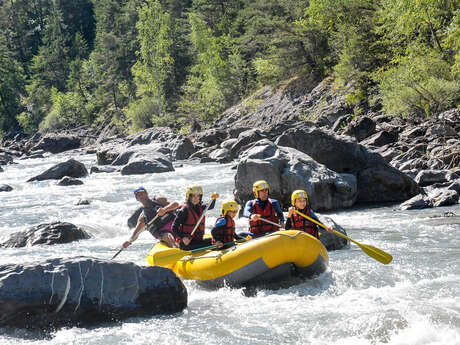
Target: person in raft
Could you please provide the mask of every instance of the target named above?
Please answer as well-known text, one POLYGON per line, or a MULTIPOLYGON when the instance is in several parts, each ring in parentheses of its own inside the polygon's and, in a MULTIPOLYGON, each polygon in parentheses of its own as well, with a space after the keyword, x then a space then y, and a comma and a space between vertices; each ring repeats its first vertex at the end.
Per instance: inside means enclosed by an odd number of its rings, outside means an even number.
POLYGON ((216 200, 220 195, 216 193, 211 193, 212 201, 208 207, 202 203, 203 190, 201 186, 195 185, 186 188, 186 201, 179 210, 173 224, 172 229, 181 249, 186 250, 191 250, 211 245, 212 241, 212 238, 204 239, 205 219, 203 213, 207 209, 213 209, 215 205, 216 200), (194 233, 193 232, 197 223, 198 225, 194 233))
MULTIPOLYGON (((319 222, 320 222, 318 218, 313 211, 309 205, 307 192, 303 190, 297 190, 292 193, 291 198, 291 203, 292 205, 289 209, 288 217, 285 226, 285 230, 298 230, 303 231, 319 239, 319 232, 318 225, 314 223, 302 216, 295 212, 296 210, 319 222)), ((333 230, 332 228, 328 228, 327 231, 332 232, 333 230)))
POLYGON ((238 240, 243 238, 235 233, 235 223, 234 219, 237 214, 239 210, 239 206, 237 202, 233 200, 227 200, 222 203, 221 210, 221 214, 219 218, 217 218, 214 228, 211 231, 213 242, 219 248, 225 249, 230 247, 234 245, 233 241, 238 240))
POLYGON ((123 247, 126 248, 132 244, 143 230, 145 225, 149 223, 158 215, 157 219, 150 224, 147 229, 154 237, 162 241, 172 248, 177 247, 175 239, 172 230, 172 225, 175 218, 175 214, 173 211, 179 207, 178 201, 170 201, 165 197, 159 197, 149 198, 147 191, 144 187, 141 186, 134 190, 135 199, 142 204, 143 209, 137 221, 137 224, 129 240, 123 243, 123 247))
POLYGON ((247 202, 242 216, 249 218, 249 235, 254 238, 279 230, 284 224, 284 216, 277 200, 269 198, 269 184, 263 180, 254 182, 253 187, 253 192, 256 199, 247 202), (263 221, 262 218, 281 225, 277 226, 263 221))

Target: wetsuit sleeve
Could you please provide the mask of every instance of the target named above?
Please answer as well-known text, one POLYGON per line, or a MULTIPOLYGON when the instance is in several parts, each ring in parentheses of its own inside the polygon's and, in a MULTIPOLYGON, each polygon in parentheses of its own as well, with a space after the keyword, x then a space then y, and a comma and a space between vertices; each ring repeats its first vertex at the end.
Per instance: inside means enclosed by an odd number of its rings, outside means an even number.
POLYGON ((272 200, 272 204, 276 213, 277 213, 279 219, 281 223, 285 221, 284 215, 277 200, 272 200))
POLYGON ((225 229, 227 222, 225 218, 222 218, 218 220, 215 225, 211 231, 211 234, 214 240, 223 242, 222 235, 225 229))
POLYGON ((172 228, 174 235, 180 238, 182 238, 184 235, 181 230, 180 224, 181 225, 185 224, 188 215, 187 212, 188 212, 186 207, 182 207, 178 212, 173 224, 172 228))
POLYGON ((292 228, 291 218, 288 217, 285 224, 285 229, 288 230, 292 228))
POLYGON ((250 218, 251 214, 252 204, 253 204, 253 200, 249 200, 246 204, 243 212, 243 216, 247 218, 250 218))

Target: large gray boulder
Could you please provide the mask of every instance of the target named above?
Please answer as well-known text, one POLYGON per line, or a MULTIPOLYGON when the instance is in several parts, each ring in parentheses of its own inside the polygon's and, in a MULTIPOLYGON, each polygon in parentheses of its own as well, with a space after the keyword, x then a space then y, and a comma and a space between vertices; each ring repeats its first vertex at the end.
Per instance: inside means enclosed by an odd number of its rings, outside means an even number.
POLYGON ((0 192, 9 192, 13 190, 13 188, 9 185, 5 184, 1 184, 0 187, 0 192))
POLYGON ((71 259, 52 259, 40 263, 22 264, 9 264, 0 266, 0 327, 10 327, 46 329, 64 326, 88 326, 138 316, 142 317, 154 315, 181 312, 187 305, 187 292, 183 284, 170 269, 158 267, 144 267, 129 263, 122 263, 85 257, 79 257, 71 259))
POLYGON ((39 181, 51 179, 60 179, 66 176, 78 178, 87 176, 88 172, 84 164, 73 159, 69 159, 68 161, 60 163, 50 168, 41 174, 31 178, 26 182, 39 181))
POLYGON ((4 242, 0 244, 0 247, 7 247, 14 248, 39 245, 43 244, 47 245, 67 243, 83 239, 87 239, 91 237, 86 231, 70 223, 64 222, 55 222, 51 223, 46 223, 35 226, 27 230, 14 233, 4 242))
POLYGON ((171 171, 174 171, 174 168, 170 158, 161 152, 169 149, 159 148, 155 151, 142 149, 138 151, 131 155, 127 163, 121 170, 121 174, 124 175, 142 174, 151 173, 159 173, 171 171))
POLYGON ((40 139, 40 140, 36 145, 32 147, 31 151, 35 151, 42 150, 53 153, 58 153, 73 149, 79 148, 81 143, 80 138, 75 136, 69 135, 64 135, 48 134, 40 139))
POLYGON ((270 197, 280 200, 281 204, 286 206, 290 204, 291 193, 297 189, 307 190, 312 208, 316 210, 326 210, 350 207, 354 204, 357 195, 356 180, 343 177, 339 174, 316 162, 309 156, 293 148, 278 146, 267 139, 263 139, 241 154, 235 177, 235 188, 234 192, 236 200, 242 205, 248 200, 253 199, 252 185, 257 180, 265 179, 270 185, 270 197))
POLYGON ((276 144, 295 148, 307 154, 317 162, 323 164, 329 169, 338 173, 346 173, 356 175, 358 187, 357 203, 371 203, 404 201, 419 193, 420 189, 416 182, 407 175, 392 167, 378 154, 369 150, 346 136, 339 136, 330 131, 314 128, 292 128, 277 138, 276 144))

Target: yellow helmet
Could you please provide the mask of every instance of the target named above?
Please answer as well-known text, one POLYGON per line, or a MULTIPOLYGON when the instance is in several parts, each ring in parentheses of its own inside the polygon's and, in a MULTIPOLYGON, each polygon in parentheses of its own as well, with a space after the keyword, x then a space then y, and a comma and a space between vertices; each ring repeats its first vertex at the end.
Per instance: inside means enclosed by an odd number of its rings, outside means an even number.
POLYGON ((190 195, 194 194, 203 195, 203 190, 201 186, 197 185, 193 185, 186 188, 186 200, 189 200, 190 195))
POLYGON ((296 190, 292 193, 291 198, 292 207, 293 206, 295 206, 295 203, 296 199, 301 198, 305 198, 308 205, 308 196, 306 191, 302 190, 296 190))
POLYGON ((227 200, 223 202, 221 208, 221 214, 225 216, 227 213, 227 212, 231 211, 238 212, 239 210, 239 206, 237 202, 233 200, 227 200))
POLYGON ((268 183, 264 180, 261 180, 254 182, 253 187, 253 192, 256 197, 258 197, 258 192, 265 189, 269 189, 267 190, 270 191, 270 188, 268 183))

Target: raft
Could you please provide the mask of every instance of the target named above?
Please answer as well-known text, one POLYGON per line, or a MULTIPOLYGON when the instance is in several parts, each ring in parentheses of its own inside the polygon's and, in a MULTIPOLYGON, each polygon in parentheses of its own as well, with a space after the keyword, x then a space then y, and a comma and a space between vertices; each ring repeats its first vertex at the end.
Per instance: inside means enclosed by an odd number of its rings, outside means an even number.
MULTIPOLYGON (((230 248, 222 250, 207 250, 187 255, 177 261, 163 265, 183 279, 194 280, 200 284, 211 288, 220 287, 224 285, 235 287, 244 286, 256 286, 276 284, 291 280, 296 277, 309 278, 319 275, 327 269, 328 263, 328 254, 326 249, 318 239, 304 232, 293 230, 284 230, 238 244, 230 248)), ((167 247, 163 242, 154 245, 147 255, 147 261, 149 265, 154 266, 155 253, 166 251, 176 252, 179 250, 167 247)))

